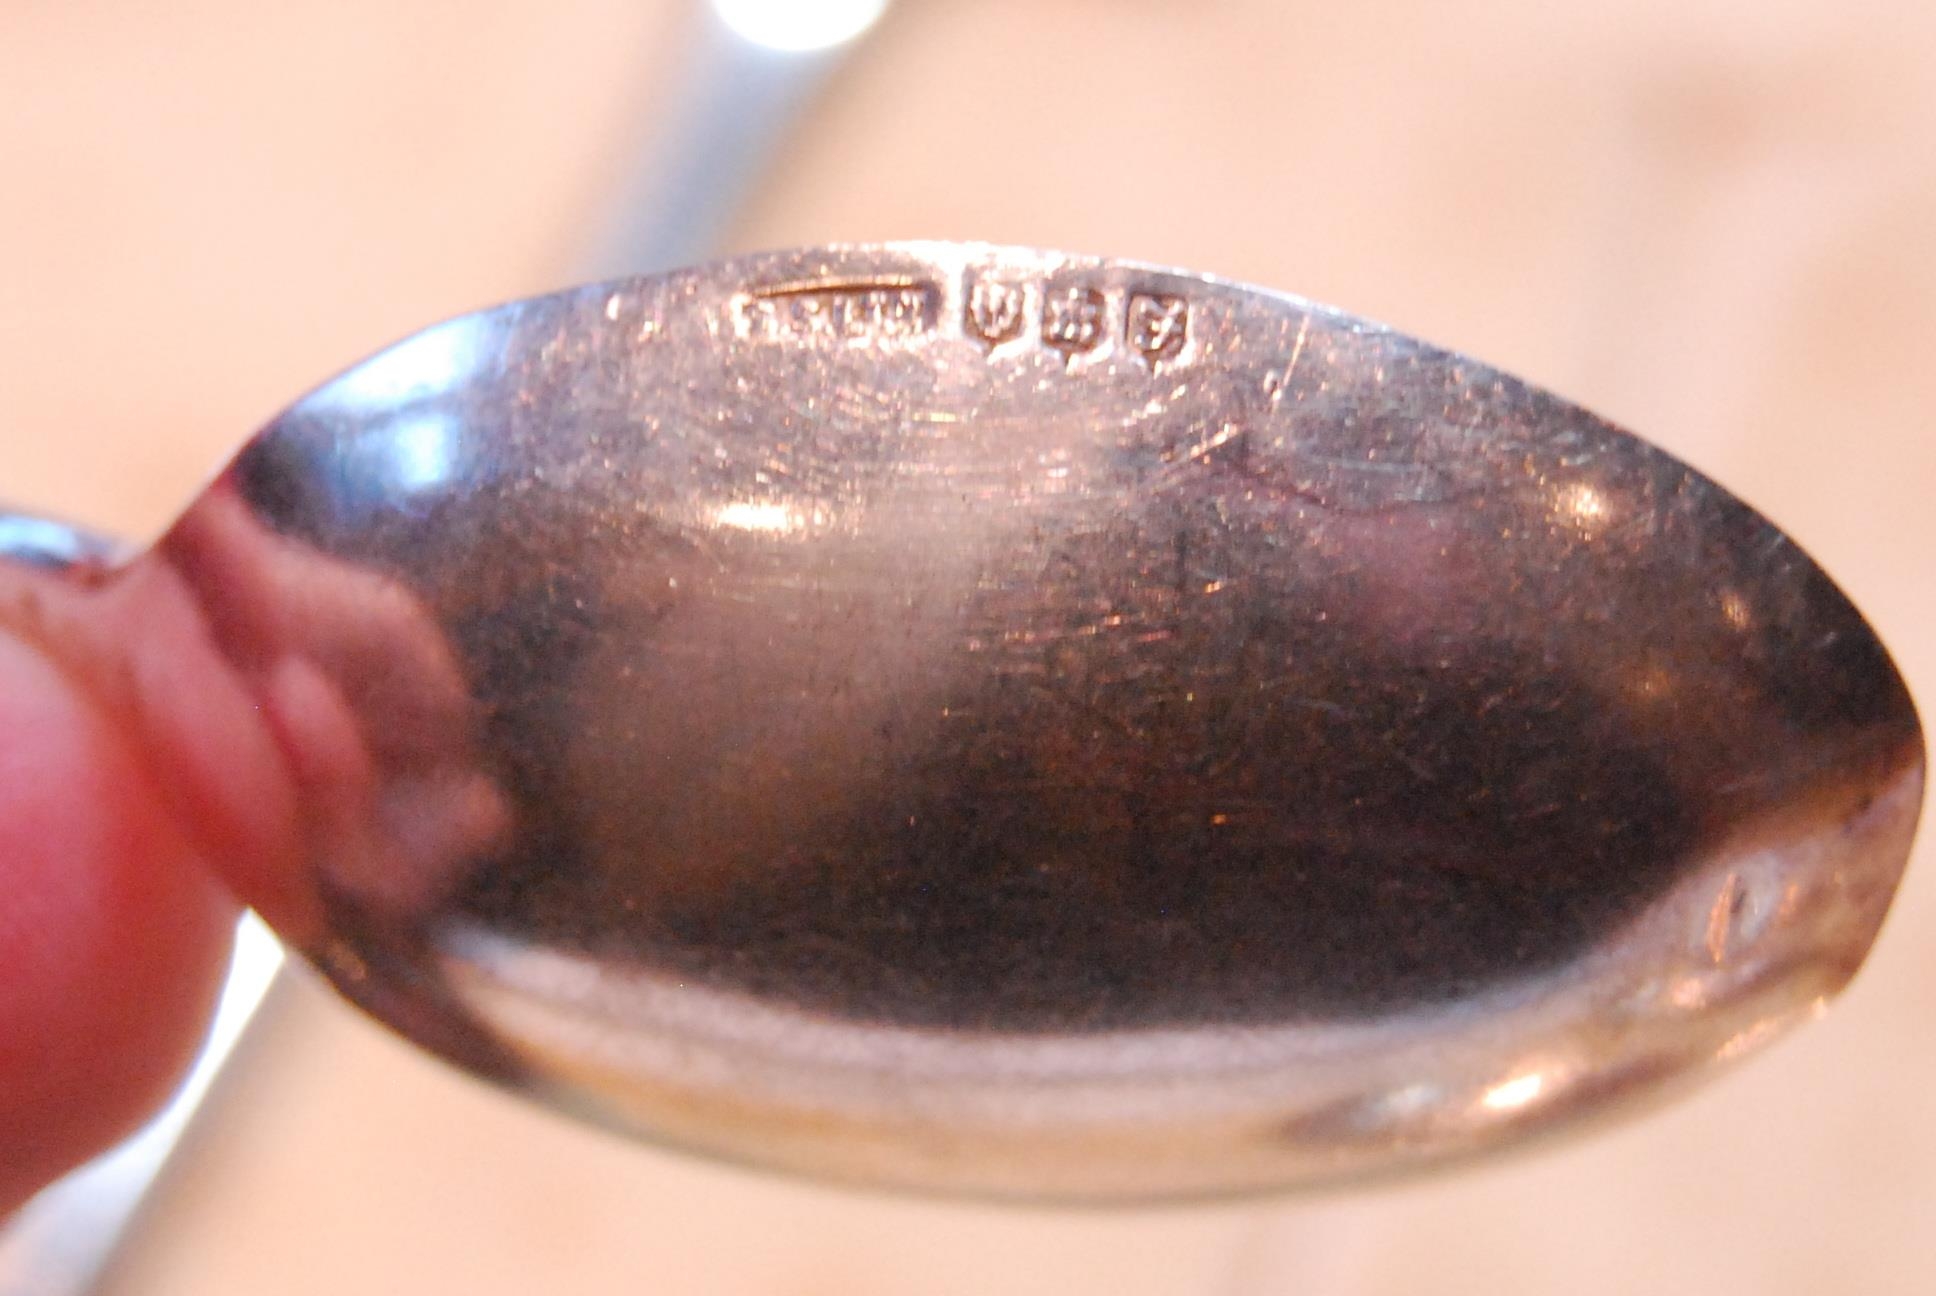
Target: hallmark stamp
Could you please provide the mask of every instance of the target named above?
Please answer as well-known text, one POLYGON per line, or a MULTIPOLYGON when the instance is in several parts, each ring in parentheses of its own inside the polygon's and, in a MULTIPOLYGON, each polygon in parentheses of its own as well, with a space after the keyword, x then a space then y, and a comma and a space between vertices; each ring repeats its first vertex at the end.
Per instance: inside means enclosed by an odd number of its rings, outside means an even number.
POLYGON ((1095 350, 1105 340, 1107 303, 1104 294, 1095 288, 1077 285, 1048 289, 1043 304, 1042 336, 1044 343, 1064 353, 1065 357, 1073 359, 1076 354, 1095 350))
POLYGON ((1130 296, 1125 314, 1125 337, 1131 348, 1152 365, 1175 358, 1182 350, 1187 339, 1189 312, 1187 301, 1179 295, 1151 292, 1136 292, 1130 296))
POLYGON ((967 333, 991 348, 1012 340, 1020 335, 1024 326, 1025 291, 1021 285, 990 279, 978 279, 972 283, 967 294, 964 313, 964 322, 967 333))
POLYGON ((742 336, 800 343, 906 342, 934 330, 941 296, 936 285, 924 281, 892 279, 848 282, 807 282, 752 290, 739 299, 738 323, 742 336))

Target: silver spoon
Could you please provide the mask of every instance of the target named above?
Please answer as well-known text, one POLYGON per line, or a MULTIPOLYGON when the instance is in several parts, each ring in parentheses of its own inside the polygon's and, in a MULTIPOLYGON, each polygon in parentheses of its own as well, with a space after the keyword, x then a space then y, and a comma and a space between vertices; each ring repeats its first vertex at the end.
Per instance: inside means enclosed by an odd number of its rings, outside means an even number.
MULTIPOLYGON (((494 1082, 623 1130, 749 1163, 856 1181, 1009 1196, 1133 1199, 1247 1191, 1422 1167, 1652 1101, 1815 1013, 1864 958, 1903 867, 1922 792, 1923 740, 1903 682, 1867 625, 1818 568, 1773 526, 1695 472, 1579 409, 1468 359, 1296 298, 1138 265, 979 245, 805 249, 583 288, 456 319, 401 343, 309 395, 257 436, 152 551, 114 569, 75 567, 76 618, 182 592, 260 733, 252 752, 181 747, 183 794, 222 799, 261 847, 238 887, 349 998, 423 1046, 494 1082)), ((214 692, 188 706, 151 692, 130 703, 161 743, 214 692)))

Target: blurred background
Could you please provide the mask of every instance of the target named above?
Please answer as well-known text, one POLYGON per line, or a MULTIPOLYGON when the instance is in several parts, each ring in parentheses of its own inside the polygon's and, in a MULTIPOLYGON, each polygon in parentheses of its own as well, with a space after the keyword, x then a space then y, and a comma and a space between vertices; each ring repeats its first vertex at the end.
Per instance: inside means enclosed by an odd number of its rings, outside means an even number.
MULTIPOLYGON (((1481 357, 1596 409, 1716 476, 1794 535, 1841 581, 1890 644, 1927 713, 1936 687, 1936 509, 1936 7, 1917 0, 1650 0, 1598 5, 1269 0, 897 0, 849 52, 819 59, 779 104, 703 0, 260 3, 0 3, 0 495, 134 539, 159 529, 249 430, 321 378, 426 322, 682 249, 688 253, 926 236, 1035 244, 1185 266, 1323 299, 1481 357), (769 159, 735 130, 784 117, 790 129, 769 159), (690 228, 625 233, 643 205, 690 228), (696 139, 718 175, 677 167, 696 139), (744 160, 742 195, 720 178, 744 160)), ((421 1058, 302 979, 278 987, 105 1280, 108 1293, 416 1291, 939 1296, 944 1293, 1929 1292, 1936 1282, 1936 848, 1928 831, 1872 961, 1829 1017, 1669 1112, 1580 1141, 1427 1182, 1331 1196, 1189 1210, 1067 1213, 902 1200, 769 1179, 615 1141, 527 1108, 421 1058)))

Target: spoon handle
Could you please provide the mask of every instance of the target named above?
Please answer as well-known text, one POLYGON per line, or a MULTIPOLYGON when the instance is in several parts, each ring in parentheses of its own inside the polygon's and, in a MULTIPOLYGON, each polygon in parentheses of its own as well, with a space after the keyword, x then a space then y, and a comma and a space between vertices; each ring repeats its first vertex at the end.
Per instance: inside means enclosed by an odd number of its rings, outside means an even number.
POLYGON ((699 6, 670 94, 649 112, 653 122, 643 165, 633 168, 603 221, 592 221, 592 236, 578 257, 576 279, 587 282, 657 271, 697 262, 711 255, 828 77, 832 75, 861 32, 807 48, 781 47, 734 27, 721 16, 719 0, 699 6))
POLYGON ((112 561, 124 552, 125 546, 67 523, 36 515, 9 511, 0 506, 0 559, 49 570, 61 570, 83 561, 112 561))

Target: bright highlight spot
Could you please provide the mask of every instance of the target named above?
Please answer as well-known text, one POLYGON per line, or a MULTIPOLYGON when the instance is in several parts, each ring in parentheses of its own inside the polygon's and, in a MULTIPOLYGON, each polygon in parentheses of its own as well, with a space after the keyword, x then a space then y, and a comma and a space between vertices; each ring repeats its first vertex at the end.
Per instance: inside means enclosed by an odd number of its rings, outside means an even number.
POLYGON ((481 365, 490 325, 486 317, 475 317, 445 323, 408 339, 354 368, 312 398, 316 403, 360 410, 387 410, 444 395, 471 378, 481 365))
POLYGON ((756 532, 780 533, 792 530, 797 524, 795 517, 784 505, 767 502, 737 502, 720 507, 713 519, 717 526, 756 532))
POLYGON ((452 476, 456 458, 457 436, 451 419, 441 414, 409 420, 398 427, 390 436, 391 478, 394 485, 405 490, 422 490, 442 484, 452 476))
POLYGON ((1584 484, 1577 484, 1570 489, 1567 507, 1576 518, 1588 522, 1602 520, 1607 514, 1607 505, 1605 499, 1596 489, 1584 484))
POLYGON ((1716 1050, 1715 1058, 1723 1061, 1735 1059, 1758 1048, 1780 1033, 1786 1021, 1781 1018, 1769 1018, 1753 1024, 1728 1039, 1716 1050))
POLYGON ((807 52, 829 48, 856 38, 872 26, 886 8, 887 0, 712 0, 719 17, 740 37, 757 45, 780 52, 807 52))
POLYGON ((1523 1107, 1538 1097, 1544 1087, 1545 1077, 1541 1072, 1530 1072, 1497 1084, 1487 1089, 1481 1099, 1482 1106, 1495 1111, 1512 1111, 1523 1107))

